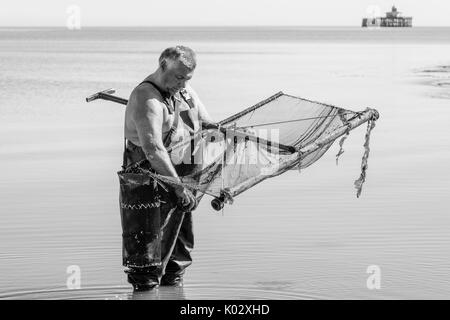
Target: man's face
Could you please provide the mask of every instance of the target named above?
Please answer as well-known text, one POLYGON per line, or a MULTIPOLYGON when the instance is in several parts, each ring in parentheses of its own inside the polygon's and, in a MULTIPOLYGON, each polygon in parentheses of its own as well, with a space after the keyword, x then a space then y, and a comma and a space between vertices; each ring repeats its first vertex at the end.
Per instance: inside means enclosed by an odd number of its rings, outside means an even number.
POLYGON ((173 95, 181 89, 185 87, 186 82, 192 78, 194 71, 188 68, 178 61, 167 61, 166 68, 163 72, 163 85, 165 90, 171 95, 173 95))

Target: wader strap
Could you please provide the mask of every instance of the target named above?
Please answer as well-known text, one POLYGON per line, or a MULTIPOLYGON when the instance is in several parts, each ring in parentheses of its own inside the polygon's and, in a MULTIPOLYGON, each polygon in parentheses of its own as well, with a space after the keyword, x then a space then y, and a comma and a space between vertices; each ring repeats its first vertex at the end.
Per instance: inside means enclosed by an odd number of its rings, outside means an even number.
POLYGON ((163 91, 155 84, 151 81, 147 80, 143 81, 138 85, 145 83, 151 84, 160 94, 164 100, 169 112, 169 114, 173 114, 174 112, 174 107, 172 106, 170 102, 170 98, 167 93, 166 93, 163 91))
POLYGON ((191 110, 192 109, 194 108, 194 104, 192 98, 188 92, 184 89, 180 90, 180 92, 182 97, 189 106, 191 110))
POLYGON ((164 145, 166 148, 170 146, 172 139, 178 128, 179 120, 180 117, 179 108, 178 104, 174 103, 175 104, 175 108, 174 113, 175 111, 175 116, 174 121, 169 131, 169 132, 164 141, 164 145))
MULTIPOLYGON (((175 107, 174 109, 175 117, 174 121, 165 140, 164 139, 164 144, 167 148, 170 144, 173 136, 176 132, 178 128, 180 116, 179 103, 177 104, 173 95, 170 99, 172 100, 173 104, 175 107)), ((182 89, 181 91, 180 89, 180 94, 183 99, 188 105, 190 109, 194 109, 194 104, 192 99, 188 92, 184 89, 182 89)), ((195 143, 191 140, 191 144, 195 143)), ((193 133, 191 133, 191 136, 193 136, 193 133)), ((193 157, 192 154, 191 157, 193 157)))
MULTIPOLYGON (((187 104, 189 105, 190 109, 192 109, 195 107, 191 96, 185 89, 181 89, 183 90, 180 90, 180 94, 187 104)), ((194 154, 195 142, 192 138, 194 136, 194 132, 190 132, 191 137, 191 164, 194 164, 195 159, 194 154)), ((192 118, 191 121, 192 123, 192 118)))

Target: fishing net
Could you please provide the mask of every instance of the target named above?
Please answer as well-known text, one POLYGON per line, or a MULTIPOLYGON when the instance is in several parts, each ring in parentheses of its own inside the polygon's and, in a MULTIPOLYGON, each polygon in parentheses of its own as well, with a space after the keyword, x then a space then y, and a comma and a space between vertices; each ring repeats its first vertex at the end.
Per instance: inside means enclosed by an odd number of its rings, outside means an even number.
MULTIPOLYGON (((181 184, 189 188, 214 197, 224 202, 232 202, 233 197, 262 181, 292 169, 303 169, 313 164, 324 155, 336 139, 341 137, 339 155, 343 153, 342 145, 351 130, 367 121, 368 125, 361 177, 355 182, 359 196, 365 177, 369 148, 368 143, 371 131, 379 114, 373 109, 367 109, 361 113, 285 94, 281 92, 243 111, 220 122, 217 127, 205 129, 192 136, 191 140, 182 141, 168 150, 174 165, 184 163, 191 166, 191 172, 182 177, 182 184, 170 178, 147 171, 149 175, 167 184, 181 184)), ((138 162, 132 168, 140 167, 138 162)))

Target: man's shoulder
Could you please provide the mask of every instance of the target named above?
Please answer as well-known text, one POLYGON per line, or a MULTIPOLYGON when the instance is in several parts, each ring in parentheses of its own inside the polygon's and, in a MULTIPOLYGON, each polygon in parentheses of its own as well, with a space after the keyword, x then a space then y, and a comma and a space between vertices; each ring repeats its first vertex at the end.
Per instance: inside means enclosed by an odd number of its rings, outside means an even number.
POLYGON ((138 110, 143 108, 147 108, 149 106, 153 106, 154 108, 161 109, 163 108, 163 99, 161 95, 158 90, 151 85, 141 84, 134 88, 130 96, 129 102, 129 106, 133 109, 138 110))
POLYGON ((162 102, 163 100, 163 96, 162 98, 161 94, 153 85, 145 83, 142 83, 135 87, 135 88, 132 92, 132 96, 133 94, 136 99, 142 100, 142 99, 146 100, 151 99, 155 99, 162 102))

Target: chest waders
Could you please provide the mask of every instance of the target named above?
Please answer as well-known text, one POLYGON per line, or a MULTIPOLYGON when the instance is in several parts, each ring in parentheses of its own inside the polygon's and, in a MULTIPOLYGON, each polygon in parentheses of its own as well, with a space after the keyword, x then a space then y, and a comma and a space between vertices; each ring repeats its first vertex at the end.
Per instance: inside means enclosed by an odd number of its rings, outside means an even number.
MULTIPOLYGON (((174 284, 181 279, 186 268, 192 263, 191 252, 193 248, 194 241, 192 225, 192 213, 181 210, 177 205, 177 198, 170 186, 162 186, 150 176, 135 170, 128 170, 131 165, 146 158, 145 154, 141 147, 135 145, 129 141, 125 140, 123 163, 123 170, 118 173, 120 185, 120 193, 119 197, 122 231, 122 260, 126 270, 128 281, 136 289, 147 289, 159 284, 174 284)), ((165 146, 170 147, 176 137, 180 138, 180 131, 191 135, 195 132, 194 106, 191 98, 185 93, 180 93, 178 97, 166 98, 165 102, 170 114, 174 114, 174 122, 164 142, 165 146), (182 103, 190 108, 186 111, 179 111, 182 103)), ((174 165, 179 176, 187 174, 189 170, 189 164, 174 165)), ((141 167, 148 170, 152 170, 147 159, 141 167)), ((145 81, 156 88, 165 97, 155 84, 145 81)))

